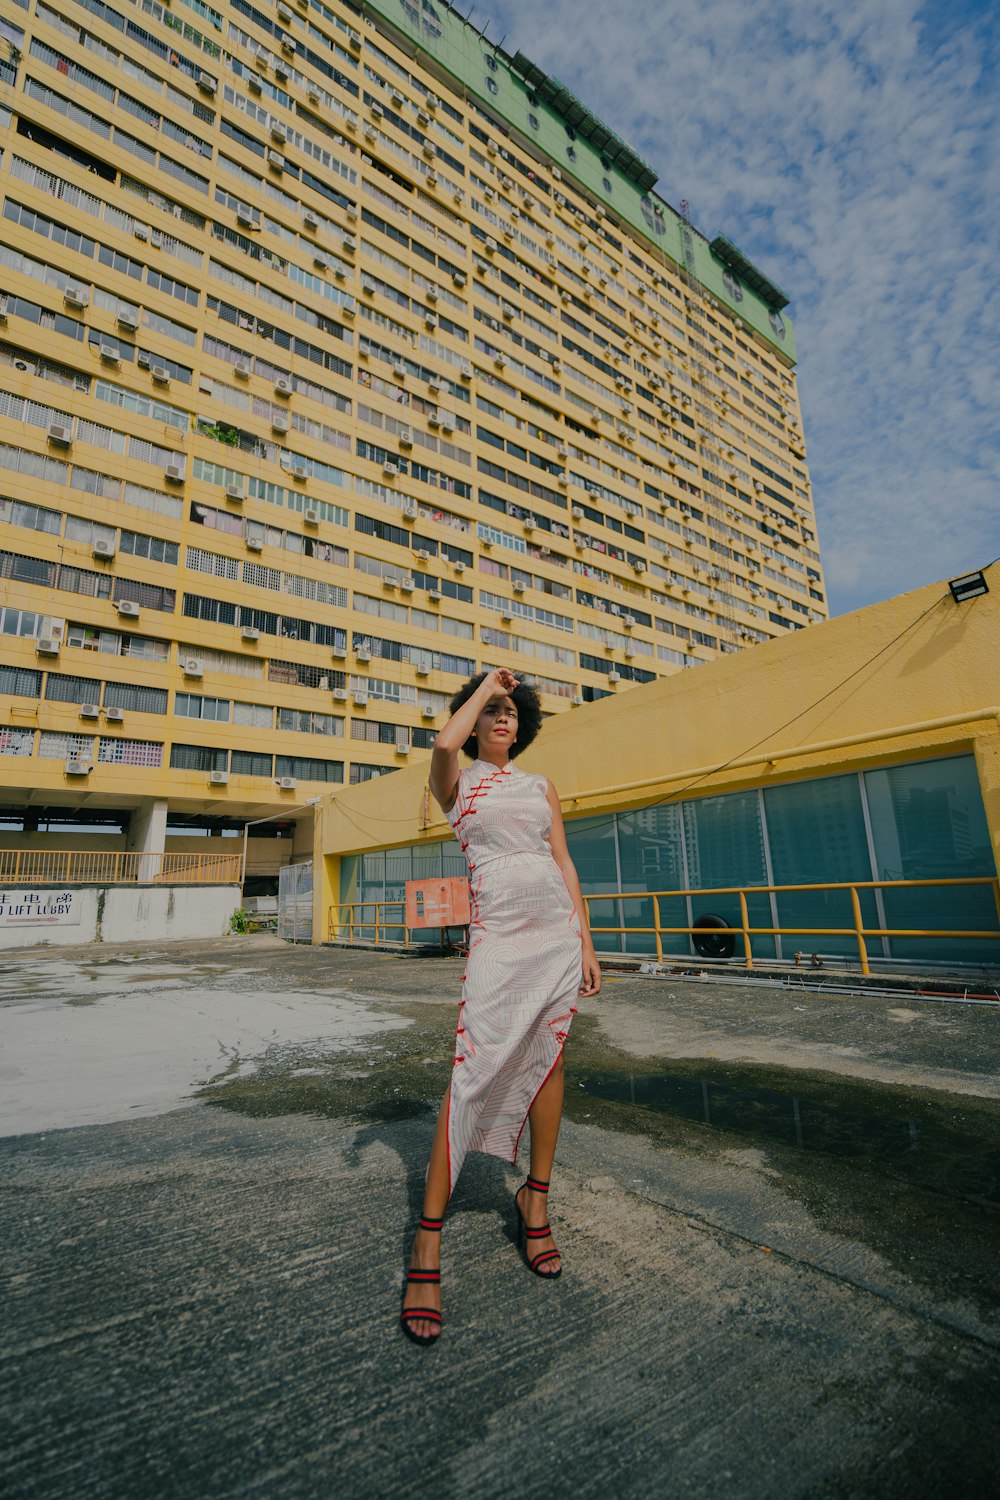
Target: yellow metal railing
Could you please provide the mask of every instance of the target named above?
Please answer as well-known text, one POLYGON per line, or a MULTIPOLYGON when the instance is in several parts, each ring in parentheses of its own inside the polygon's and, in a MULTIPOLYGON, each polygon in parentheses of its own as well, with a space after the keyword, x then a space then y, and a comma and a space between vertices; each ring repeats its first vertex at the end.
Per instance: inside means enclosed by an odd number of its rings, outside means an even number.
MULTIPOLYGON (((867 939, 900 938, 971 940, 1000 940, 1000 927, 992 930, 867 927, 864 922, 859 892, 991 886, 1000 921, 1000 881, 994 876, 936 879, 693 888, 662 891, 627 891, 603 893, 584 897, 592 935, 653 935, 657 960, 664 961, 663 937, 677 935, 731 937, 742 942, 744 969, 753 969, 754 961, 752 938, 763 936, 851 937, 856 942, 862 975, 871 973, 867 939), (827 893, 848 892, 852 917, 851 926, 757 926, 749 922, 748 897, 801 893, 827 893), (736 895, 740 912, 739 925, 727 928, 666 925, 662 920, 660 901, 736 895), (591 919, 593 903, 603 901, 652 903, 653 925, 629 923, 596 926, 591 919)), ((328 908, 328 940, 367 941, 380 946, 387 929, 403 935, 390 941, 412 942, 405 920, 388 920, 384 914, 387 908, 399 909, 405 918, 404 900, 345 903, 328 908)))
POLYGON ((242 880, 242 856, 238 854, 163 853, 157 854, 115 851, 0 850, 0 884, 14 886, 170 884, 239 885, 242 880))

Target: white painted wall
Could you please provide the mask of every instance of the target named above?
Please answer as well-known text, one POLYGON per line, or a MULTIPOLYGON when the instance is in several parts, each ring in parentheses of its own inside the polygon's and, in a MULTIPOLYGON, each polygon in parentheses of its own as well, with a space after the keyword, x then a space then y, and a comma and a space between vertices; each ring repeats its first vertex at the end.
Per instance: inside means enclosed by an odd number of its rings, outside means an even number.
POLYGON ((242 904, 240 886, 157 886, 73 888, 73 922, 19 923, 0 922, 0 950, 39 945, 74 945, 96 942, 114 943, 136 941, 191 939, 224 936, 229 930, 229 917, 242 904))

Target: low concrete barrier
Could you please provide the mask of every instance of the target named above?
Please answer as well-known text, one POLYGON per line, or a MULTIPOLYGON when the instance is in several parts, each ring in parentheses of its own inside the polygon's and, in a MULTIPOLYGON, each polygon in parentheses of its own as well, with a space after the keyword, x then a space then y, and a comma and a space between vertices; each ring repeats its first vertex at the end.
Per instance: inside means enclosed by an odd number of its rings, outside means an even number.
POLYGON ((0 950, 39 945, 77 945, 93 942, 119 942, 219 937, 228 932, 230 916, 241 904, 240 885, 159 885, 44 887, 0 889, 0 950))

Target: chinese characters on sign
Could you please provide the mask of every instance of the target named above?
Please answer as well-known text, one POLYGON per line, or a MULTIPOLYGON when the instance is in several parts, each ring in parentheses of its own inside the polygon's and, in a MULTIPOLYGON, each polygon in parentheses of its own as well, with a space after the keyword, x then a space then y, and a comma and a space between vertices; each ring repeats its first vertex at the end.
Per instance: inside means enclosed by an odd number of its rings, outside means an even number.
POLYGON ((0 890, 0 927, 23 925, 81 925, 81 901, 79 892, 54 890, 42 891, 20 890, 0 890))

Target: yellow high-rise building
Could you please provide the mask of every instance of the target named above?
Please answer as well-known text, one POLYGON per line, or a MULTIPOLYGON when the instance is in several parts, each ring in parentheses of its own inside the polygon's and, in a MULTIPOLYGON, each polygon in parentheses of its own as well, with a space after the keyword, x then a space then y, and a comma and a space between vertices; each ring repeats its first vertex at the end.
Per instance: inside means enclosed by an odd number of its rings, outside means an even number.
POLYGON ((552 714, 801 627, 827 614, 794 373, 794 338, 781 291, 724 236, 709 242, 653 191, 657 175, 576 98, 522 55, 501 52, 439 0, 208 5, 201 0, 16 0, 0 23, 0 262, 0 576, 3 580, 0 758, 7 843, 63 820, 112 829, 138 849, 161 848, 166 827, 218 830, 297 806, 336 783, 366 780, 427 752, 455 688, 481 665, 502 661, 535 679, 552 714))

